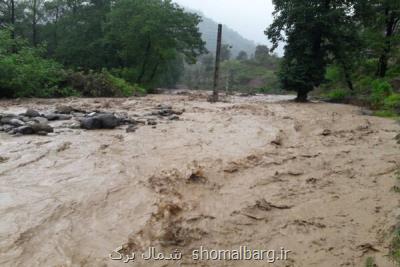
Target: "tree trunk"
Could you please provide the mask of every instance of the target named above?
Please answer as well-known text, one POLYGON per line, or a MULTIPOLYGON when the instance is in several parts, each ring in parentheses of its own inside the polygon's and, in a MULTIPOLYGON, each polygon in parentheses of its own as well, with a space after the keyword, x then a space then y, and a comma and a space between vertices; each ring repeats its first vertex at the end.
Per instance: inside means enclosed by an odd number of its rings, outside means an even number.
POLYGON ((346 66, 343 66, 344 73, 346 82, 350 91, 354 91, 353 83, 352 82, 351 75, 349 71, 346 66))
POLYGON ((385 42, 385 46, 383 51, 379 59, 377 74, 377 76, 382 77, 382 78, 386 76, 386 74, 388 67, 389 55, 391 51, 392 45, 391 39, 397 26, 398 20, 393 13, 391 15, 389 8, 386 8, 385 11, 386 21, 385 42))
POLYGON ((298 90, 297 93, 297 98, 294 100, 297 102, 301 102, 303 103, 308 101, 308 91, 306 90, 298 90))
POLYGON ((137 84, 141 84, 144 77, 145 73, 149 58, 151 50, 151 40, 149 40, 147 44, 147 45, 145 53, 145 57, 142 66, 140 74, 137 79, 137 84))
POLYGON ((152 82, 156 76, 159 66, 162 60, 162 58, 160 55, 160 60, 158 61, 157 62, 154 67, 150 76, 149 82, 152 82))
POLYGON ((59 11, 59 7, 57 5, 56 10, 56 12, 54 26, 54 49, 56 49, 58 45, 58 37, 57 33, 58 29, 59 11))

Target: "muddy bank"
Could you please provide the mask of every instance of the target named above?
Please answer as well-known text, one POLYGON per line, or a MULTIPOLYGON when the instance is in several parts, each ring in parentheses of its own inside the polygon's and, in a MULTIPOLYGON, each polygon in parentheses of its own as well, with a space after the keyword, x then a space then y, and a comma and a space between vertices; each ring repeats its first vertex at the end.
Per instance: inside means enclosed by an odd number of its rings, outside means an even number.
MULTIPOLYGON (((67 127, 63 121, 50 122, 55 132, 48 136, 27 136, 13 137, 3 132, 0 136, 0 266, 124 266, 123 262, 110 260, 109 253, 122 245, 124 252, 141 251, 151 246, 166 252, 178 249, 183 253, 182 266, 266 266, 264 261, 233 261, 229 262, 193 261, 190 253, 201 246, 211 249, 234 249, 240 246, 246 246, 256 249, 290 249, 289 260, 276 262, 276 266, 363 266, 367 257, 375 257, 378 266, 391 266, 387 256, 390 235, 400 213, 398 200, 400 196, 391 189, 396 185, 395 173, 400 164, 399 146, 394 138, 400 130, 400 126, 391 120, 361 115, 357 107, 321 103, 297 104, 269 97, 231 97, 226 103, 210 104, 205 102, 206 96, 199 94, 182 95, 161 95, 127 99, 80 99, 0 101, 0 113, 21 113, 30 108, 43 112, 62 104, 85 110, 123 113, 132 118, 156 119, 156 125, 146 124, 128 133, 125 125, 109 130, 89 131, 67 127), (170 105, 175 110, 184 110, 177 121, 158 117, 154 112, 158 105, 170 105)), ((147 261, 136 266, 178 266, 176 262, 147 261)))

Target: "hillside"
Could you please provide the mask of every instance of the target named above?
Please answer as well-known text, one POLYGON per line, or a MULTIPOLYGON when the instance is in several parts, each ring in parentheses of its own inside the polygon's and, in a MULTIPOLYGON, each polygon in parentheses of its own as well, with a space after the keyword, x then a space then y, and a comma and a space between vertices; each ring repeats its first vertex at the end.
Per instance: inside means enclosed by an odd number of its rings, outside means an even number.
MULTIPOLYGON (((228 44, 232 46, 232 56, 235 57, 239 54, 240 51, 246 51, 250 55, 254 54, 256 45, 253 41, 247 39, 242 36, 237 32, 225 25, 223 27, 223 43, 228 44)), ((194 12, 202 16, 203 20, 199 25, 200 32, 202 33, 203 39, 206 43, 206 46, 209 51, 215 53, 216 42, 218 23, 215 21, 207 17, 199 11, 191 10, 189 11, 194 12)))

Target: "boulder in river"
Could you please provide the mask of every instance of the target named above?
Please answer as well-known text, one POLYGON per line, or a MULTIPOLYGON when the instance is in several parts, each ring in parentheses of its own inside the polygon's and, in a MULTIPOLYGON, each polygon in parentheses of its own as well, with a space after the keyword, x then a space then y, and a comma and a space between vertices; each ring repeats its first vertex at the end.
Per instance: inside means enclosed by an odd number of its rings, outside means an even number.
POLYGON ((54 132, 54 131, 53 127, 52 127, 46 123, 34 123, 29 125, 33 129, 34 133, 50 133, 54 132))
POLYGON ((35 117, 39 117, 41 116, 39 112, 35 110, 31 109, 28 109, 23 115, 31 118, 35 117))
POLYGON ((18 134, 27 135, 34 134, 34 132, 33 128, 29 125, 24 125, 26 126, 21 126, 14 129, 14 133, 18 134))
POLYGON ((119 120, 115 115, 106 113, 104 114, 97 114, 91 117, 88 117, 81 120, 81 128, 89 130, 98 129, 113 129, 120 125, 120 121, 119 120))
POLYGON ((16 127, 24 126, 25 124, 26 123, 21 120, 16 118, 11 118, 13 119, 10 119, 9 123, 7 124, 9 124, 16 127))

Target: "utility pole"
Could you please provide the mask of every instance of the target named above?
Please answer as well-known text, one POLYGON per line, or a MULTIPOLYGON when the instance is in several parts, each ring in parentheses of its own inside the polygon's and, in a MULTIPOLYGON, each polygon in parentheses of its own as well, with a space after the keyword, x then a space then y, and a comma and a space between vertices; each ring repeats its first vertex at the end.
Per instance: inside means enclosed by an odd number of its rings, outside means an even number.
POLYGON ((13 0, 11 0, 11 23, 12 27, 11 32, 11 39, 14 40, 15 38, 15 1, 13 0))
POLYGON ((218 89, 219 75, 220 61, 221 53, 222 33, 222 24, 219 24, 218 27, 217 47, 216 52, 216 57, 215 66, 214 77, 213 90, 213 94, 211 98, 211 102, 217 102, 218 100, 218 89))
POLYGON ((32 40, 33 46, 37 47, 37 17, 36 19, 37 13, 37 8, 38 3, 36 2, 39 0, 33 0, 32 7, 32 40))

